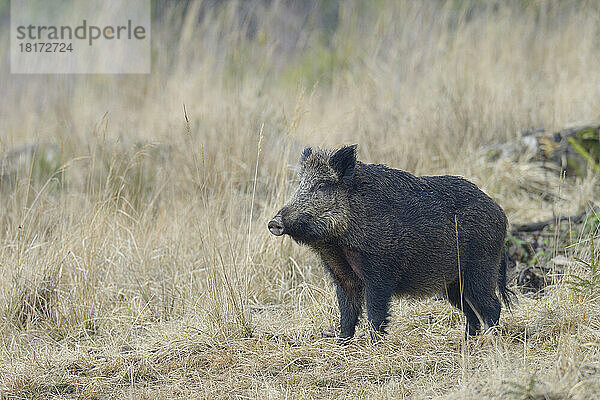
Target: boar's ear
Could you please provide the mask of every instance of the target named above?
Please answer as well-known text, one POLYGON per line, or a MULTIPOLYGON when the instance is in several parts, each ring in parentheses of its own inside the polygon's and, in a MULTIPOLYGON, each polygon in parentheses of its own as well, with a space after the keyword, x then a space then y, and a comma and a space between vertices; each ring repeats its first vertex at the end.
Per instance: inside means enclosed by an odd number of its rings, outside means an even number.
POLYGON ((349 146, 345 146, 336 151, 330 158, 330 165, 334 170, 340 179, 347 185, 351 185, 354 172, 354 168, 356 163, 356 149, 357 145, 353 145, 349 146))
POLYGON ((306 160, 312 153, 312 148, 310 147, 306 147, 303 151, 300 159, 300 163, 303 164, 306 160))

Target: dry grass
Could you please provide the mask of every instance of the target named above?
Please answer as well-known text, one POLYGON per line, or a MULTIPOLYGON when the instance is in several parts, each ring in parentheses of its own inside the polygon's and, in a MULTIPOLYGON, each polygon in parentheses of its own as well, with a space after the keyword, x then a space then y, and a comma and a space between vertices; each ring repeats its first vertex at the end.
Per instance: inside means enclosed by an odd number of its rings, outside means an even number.
MULTIPOLYGON (((521 298, 513 313, 503 312, 499 329, 464 343, 462 316, 443 301, 395 300, 390 334, 381 344, 369 344, 362 324, 356 341, 346 348, 335 345, 338 312, 334 292, 315 256, 290 240, 270 237, 265 225, 294 185, 293 166, 303 144, 330 146, 358 142, 361 160, 383 163, 419 174, 458 174, 468 177, 501 203, 513 224, 576 211, 599 199, 598 177, 562 180, 529 161, 488 160, 488 146, 514 139, 519 129, 542 126, 547 129, 600 120, 600 14, 596 2, 512 1, 495 7, 475 0, 440 2, 381 1, 371 8, 353 2, 341 3, 336 30, 328 36, 312 16, 305 22, 280 4, 252 7, 258 17, 250 24, 240 23, 240 8, 232 3, 197 20, 202 7, 191 7, 182 19, 177 9, 168 9, 163 24, 155 24, 153 74, 149 76, 21 76, 8 74, 7 40, 0 41, 0 113, 2 166, 0 222, 0 394, 7 398, 81 397, 86 398, 234 398, 597 398, 600 394, 600 303, 599 291, 576 292, 559 276, 541 299, 521 298), (6 162, 9 150, 37 142, 31 152, 6 162)), ((554 252, 590 260, 589 243, 574 229, 572 246, 554 252)), ((573 262, 566 272, 587 276, 583 266, 573 262)), ((0 27, 0 36, 8 38, 7 27, 0 27)))

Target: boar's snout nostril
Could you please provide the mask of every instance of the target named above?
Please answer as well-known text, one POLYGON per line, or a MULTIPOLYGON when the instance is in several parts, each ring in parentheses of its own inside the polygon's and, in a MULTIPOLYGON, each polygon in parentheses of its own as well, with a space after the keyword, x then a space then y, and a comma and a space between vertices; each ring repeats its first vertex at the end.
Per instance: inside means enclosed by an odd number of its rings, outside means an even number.
POLYGON ((284 229, 283 222, 281 216, 278 215, 273 218, 268 224, 268 228, 271 233, 276 236, 280 236, 284 234, 284 229))

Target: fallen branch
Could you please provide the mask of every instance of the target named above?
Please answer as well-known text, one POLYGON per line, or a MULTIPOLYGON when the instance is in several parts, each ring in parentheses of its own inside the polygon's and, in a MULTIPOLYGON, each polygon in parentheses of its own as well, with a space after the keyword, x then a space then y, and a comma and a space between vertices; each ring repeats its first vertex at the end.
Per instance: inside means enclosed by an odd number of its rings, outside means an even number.
POLYGON ((590 210, 575 215, 567 216, 556 217, 552 218, 542 221, 531 223, 518 225, 514 226, 511 230, 512 233, 525 232, 534 232, 543 230, 547 226, 553 224, 559 224, 565 221, 570 221, 574 223, 578 223, 582 222, 587 215, 591 214, 595 214, 600 211, 600 207, 594 207, 590 210))

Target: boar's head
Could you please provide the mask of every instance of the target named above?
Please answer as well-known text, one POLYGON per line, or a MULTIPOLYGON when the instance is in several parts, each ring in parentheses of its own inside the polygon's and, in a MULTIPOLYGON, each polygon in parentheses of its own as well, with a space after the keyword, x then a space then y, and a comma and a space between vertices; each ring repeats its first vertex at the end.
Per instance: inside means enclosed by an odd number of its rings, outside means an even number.
POLYGON ((320 149, 314 150, 309 147, 305 148, 300 158, 299 183, 295 193, 268 224, 268 228, 273 235, 279 236, 287 234, 300 243, 310 244, 329 241, 343 235, 347 232, 350 212, 349 193, 354 183, 354 173, 356 162, 356 145, 342 147, 335 151, 320 149))

